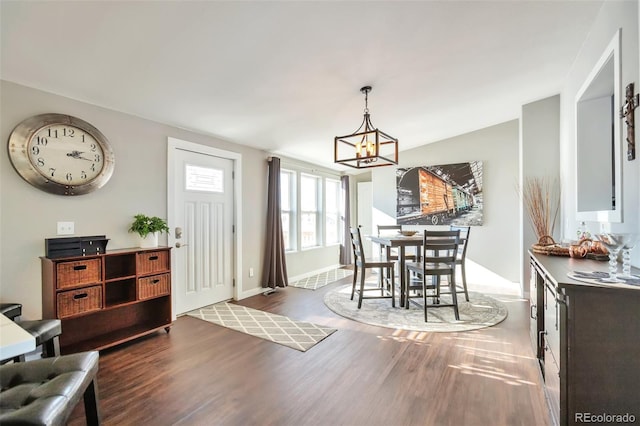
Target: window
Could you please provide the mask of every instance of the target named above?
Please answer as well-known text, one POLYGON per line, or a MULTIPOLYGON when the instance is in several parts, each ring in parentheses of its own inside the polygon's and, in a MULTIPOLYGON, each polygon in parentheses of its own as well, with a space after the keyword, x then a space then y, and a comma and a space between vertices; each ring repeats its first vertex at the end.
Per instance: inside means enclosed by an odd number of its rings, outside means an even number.
POLYGON ((205 167, 203 167, 187 164, 185 167, 185 174, 186 190, 224 193, 224 187, 223 180, 224 174, 223 170, 205 167))
POLYGON ((320 234, 319 229, 321 223, 320 219, 321 215, 320 203, 318 202, 319 190, 321 181, 319 177, 305 174, 301 174, 300 183, 300 204, 301 248, 307 248, 320 245, 321 242, 319 238, 320 234))
POLYGON ((340 213, 343 209, 341 207, 342 202, 341 191, 341 183, 337 180, 327 178, 325 181, 325 242, 327 245, 332 244, 339 244, 341 241, 341 217, 340 213))
POLYGON ((294 165, 288 165, 288 169, 282 168, 280 173, 281 187, 281 216, 285 248, 286 252, 324 247, 342 243, 344 224, 344 208, 343 193, 340 180, 336 176, 311 173, 308 169, 300 169, 294 165))
POLYGON ((296 234, 296 224, 297 222, 295 213, 296 201, 296 172, 282 169, 280 174, 281 182, 281 216, 283 232, 283 237, 286 251, 295 250, 297 241, 296 234))

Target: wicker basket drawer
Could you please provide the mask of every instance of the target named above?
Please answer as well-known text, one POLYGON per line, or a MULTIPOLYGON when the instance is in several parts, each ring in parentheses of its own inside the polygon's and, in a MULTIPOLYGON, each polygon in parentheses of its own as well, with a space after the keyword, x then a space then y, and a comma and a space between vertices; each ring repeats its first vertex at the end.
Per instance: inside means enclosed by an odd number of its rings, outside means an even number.
POLYGON ((86 284, 99 283, 101 280, 101 259, 97 258, 78 261, 66 262, 57 263, 57 288, 60 289, 86 284))
POLYGON ((169 270, 169 260, 168 251, 164 250, 160 251, 154 251, 138 253, 138 274, 140 275, 169 270))
POLYGON ((138 299, 143 300, 164 295, 168 295, 170 292, 170 274, 163 274, 146 277, 138 279, 138 299))
POLYGON ((58 318, 62 318, 102 309, 102 287, 98 285, 75 290, 71 290, 58 293, 57 298, 57 308, 58 318))

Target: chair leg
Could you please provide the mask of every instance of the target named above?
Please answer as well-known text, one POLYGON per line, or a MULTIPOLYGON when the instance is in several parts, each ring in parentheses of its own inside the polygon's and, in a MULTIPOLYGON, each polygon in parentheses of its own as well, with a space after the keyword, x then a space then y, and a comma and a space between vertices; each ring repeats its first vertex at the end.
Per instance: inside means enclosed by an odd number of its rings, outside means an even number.
POLYGON ((378 281, 381 293, 380 294, 381 297, 384 296, 385 286, 385 275, 384 277, 385 268, 381 267, 379 269, 379 277, 378 281))
POLYGON ((363 296, 364 292, 365 280, 365 272, 364 268, 363 268, 360 279, 360 289, 358 303, 358 309, 360 309, 362 305, 363 296))
POLYGON ((450 276, 450 286, 451 290, 452 300, 454 307, 455 320, 459 320, 459 314, 457 298, 455 279, 455 267, 453 272, 450 276))
POLYGON ((83 395, 85 412, 86 422, 88 426, 100 426, 100 415, 98 401, 98 392, 96 380, 94 379, 89 385, 85 391, 83 395))
POLYGON ((425 322, 428 322, 427 307, 427 290, 426 281, 427 280, 423 279, 423 296, 424 314, 425 322))
POLYGON ((354 265, 354 270, 353 279, 351 296, 350 300, 353 300, 356 286, 358 274, 358 269, 357 265, 354 265))
POLYGON ((463 287, 466 301, 469 302, 469 297, 467 288, 466 273, 465 268, 465 264, 463 263, 461 263, 461 272, 463 287))
POLYGON ((390 268, 391 274, 391 291, 392 307, 396 308, 395 307, 395 269, 393 263, 390 268))
POLYGON ((43 358, 54 357, 60 356, 59 336, 55 336, 55 337, 48 341, 43 344, 43 351, 42 356, 43 358))
POLYGON ((409 285, 411 278, 410 271, 407 269, 405 273, 405 282, 401 284, 405 287, 403 287, 404 298, 402 302, 404 307, 409 310, 409 285))

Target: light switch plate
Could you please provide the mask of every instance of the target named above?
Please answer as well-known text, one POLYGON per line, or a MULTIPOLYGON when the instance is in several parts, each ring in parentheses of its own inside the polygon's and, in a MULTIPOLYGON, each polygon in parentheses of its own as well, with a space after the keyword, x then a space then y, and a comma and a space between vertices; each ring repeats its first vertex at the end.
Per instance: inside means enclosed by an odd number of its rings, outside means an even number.
POLYGON ((73 235, 74 233, 74 222, 57 222, 57 235, 73 235))

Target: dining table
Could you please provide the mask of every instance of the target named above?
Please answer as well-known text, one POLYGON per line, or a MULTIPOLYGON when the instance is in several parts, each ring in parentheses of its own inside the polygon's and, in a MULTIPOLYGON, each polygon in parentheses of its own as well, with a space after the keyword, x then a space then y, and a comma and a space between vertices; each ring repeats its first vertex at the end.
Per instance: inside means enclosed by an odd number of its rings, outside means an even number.
POLYGON ((0 360, 6 360, 35 350, 35 338, 16 323, 2 314, 0 314, 0 360))
MULTIPOLYGON (((422 247, 423 243, 423 234, 419 232, 414 235, 408 236, 400 234, 394 235, 372 235, 368 236, 369 240, 385 248, 386 257, 389 258, 393 248, 397 248, 398 252, 398 265, 400 270, 398 275, 400 282, 400 297, 399 306, 404 307, 406 287, 406 247, 422 247)), ((462 244, 465 239, 460 237, 459 242, 462 244)))

